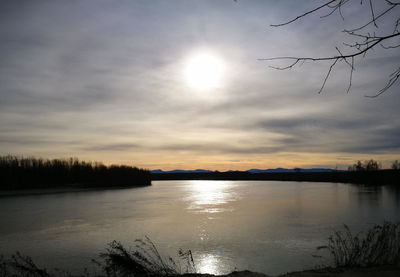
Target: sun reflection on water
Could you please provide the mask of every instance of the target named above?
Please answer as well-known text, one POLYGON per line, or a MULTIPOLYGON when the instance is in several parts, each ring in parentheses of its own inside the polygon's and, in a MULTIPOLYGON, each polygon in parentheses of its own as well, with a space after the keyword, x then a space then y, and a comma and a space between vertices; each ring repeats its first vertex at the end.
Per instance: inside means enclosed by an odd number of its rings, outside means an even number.
POLYGON ((226 181, 191 181, 186 188, 188 195, 186 199, 189 203, 188 209, 195 210, 199 213, 207 213, 209 214, 233 211, 233 207, 226 205, 227 203, 238 200, 238 195, 234 192, 233 187, 235 186, 232 182, 226 181))
POLYGON ((198 264, 196 265, 199 272, 199 273, 206 274, 204 273, 211 274, 220 274, 220 262, 217 256, 211 254, 207 254, 202 256, 201 256, 198 264))
POLYGON ((232 263, 221 247, 215 243, 216 234, 220 233, 221 230, 216 229, 214 221, 219 221, 227 215, 235 210, 235 202, 239 200, 241 196, 237 193, 236 184, 230 181, 210 181, 196 180, 187 182, 183 188, 185 192, 184 200, 190 213, 192 213, 197 220, 195 230, 198 241, 198 247, 195 251, 196 270, 200 273, 204 273, 220 275, 225 274, 232 271, 232 263))

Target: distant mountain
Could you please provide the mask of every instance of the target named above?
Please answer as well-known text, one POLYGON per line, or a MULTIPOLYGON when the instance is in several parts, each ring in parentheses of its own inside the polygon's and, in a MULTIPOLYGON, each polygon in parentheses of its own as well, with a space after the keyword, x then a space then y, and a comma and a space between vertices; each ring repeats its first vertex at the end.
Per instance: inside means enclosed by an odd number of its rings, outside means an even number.
POLYGON ((332 172, 337 171, 332 169, 326 168, 320 168, 302 169, 303 168, 293 169, 278 168, 274 169, 263 169, 265 170, 259 169, 252 169, 245 171, 253 174, 260 173, 284 173, 303 172, 332 172))
POLYGON ((179 169, 168 171, 164 171, 160 169, 156 169, 158 170, 153 170, 150 172, 156 174, 165 173, 163 174, 168 173, 166 174, 171 173, 207 173, 212 172, 214 171, 201 169, 191 170, 179 170, 179 169))
MULTIPOLYGON (((231 170, 225 171, 226 173, 241 172, 247 172, 252 174, 263 173, 283 173, 304 172, 332 172, 337 171, 337 170, 326 168, 321 168, 301 169, 303 168, 296 169, 276 168, 274 169, 252 169, 245 171, 235 171, 231 170)), ((152 170, 151 173, 156 174, 180 173, 207 173, 214 172, 214 171, 202 169, 190 170, 179 170, 179 169, 168 171, 164 171, 160 169, 155 169, 157 170, 152 170)))
POLYGON ((166 173, 164 171, 160 169, 155 169, 157 170, 152 170, 149 172, 153 173, 157 173, 155 174, 160 173, 166 173))

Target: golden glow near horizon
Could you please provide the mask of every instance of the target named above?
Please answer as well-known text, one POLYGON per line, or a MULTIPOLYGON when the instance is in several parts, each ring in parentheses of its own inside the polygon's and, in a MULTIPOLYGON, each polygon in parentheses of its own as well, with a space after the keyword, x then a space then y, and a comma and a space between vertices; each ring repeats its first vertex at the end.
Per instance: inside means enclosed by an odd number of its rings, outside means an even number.
POLYGON ((166 171, 178 169, 185 170, 203 169, 223 171, 232 170, 246 170, 254 168, 259 169, 271 169, 280 167, 285 168, 305 168, 322 167, 344 169, 353 164, 358 160, 364 161, 372 158, 382 163, 382 168, 390 168, 394 160, 398 160, 398 154, 377 154, 373 155, 367 154, 327 153, 284 152, 267 154, 205 154, 201 155, 197 152, 179 153, 171 151, 151 152, 131 152, 127 151, 124 153, 110 153, 106 155, 102 151, 95 154, 89 153, 78 155, 72 155, 64 152, 54 155, 46 154, 38 155, 44 158, 63 158, 72 156, 76 156, 81 160, 102 162, 107 165, 118 164, 135 166, 152 170, 161 169, 166 171), (159 160, 161 154, 163 159, 159 160))
POLYGON ((185 76, 187 84, 193 89, 202 91, 212 89, 217 87, 221 84, 224 72, 225 67, 222 59, 215 55, 207 52, 203 52, 192 55, 188 60, 185 69, 185 76))

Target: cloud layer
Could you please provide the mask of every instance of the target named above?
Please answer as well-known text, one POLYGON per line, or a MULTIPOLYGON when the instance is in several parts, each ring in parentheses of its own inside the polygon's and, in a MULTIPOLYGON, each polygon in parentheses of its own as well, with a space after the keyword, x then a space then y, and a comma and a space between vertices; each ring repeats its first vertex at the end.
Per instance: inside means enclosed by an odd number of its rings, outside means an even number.
MULTIPOLYGON (((241 169, 286 166, 344 166, 358 159, 375 158, 386 163, 400 156, 399 94, 397 85, 377 99, 364 98, 384 86, 388 74, 398 67, 399 52, 380 49, 370 53, 356 65, 351 93, 346 94, 350 69, 345 64, 338 66, 329 79, 322 94, 317 94, 330 64, 309 63, 289 71, 278 71, 268 68, 269 64, 257 59, 285 55, 317 56, 335 54, 335 46, 342 46, 342 29, 368 20, 368 14, 359 11, 359 4, 344 10, 345 22, 337 14, 322 20, 316 14, 294 24, 280 28, 271 28, 269 24, 282 22, 310 8, 310 1, 182 1, 40 1, 1 1, 0 6, 0 134, 0 154, 33 155, 47 157, 65 157, 72 156, 111 163, 128 163, 143 167, 170 169, 178 168, 241 169), (194 53, 205 49, 216 54, 223 60, 227 68, 223 83, 218 88, 204 92, 193 91, 185 82, 183 75, 185 62, 194 53)), ((383 21, 377 31, 390 27, 383 21)), ((384 1, 376 1, 377 9, 383 8, 384 1)))

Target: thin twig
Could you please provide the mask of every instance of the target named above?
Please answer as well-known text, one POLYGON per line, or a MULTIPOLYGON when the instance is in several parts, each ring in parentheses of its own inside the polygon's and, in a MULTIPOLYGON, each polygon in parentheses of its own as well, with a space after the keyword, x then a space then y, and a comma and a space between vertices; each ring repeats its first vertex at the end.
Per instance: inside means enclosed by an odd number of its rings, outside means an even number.
POLYGON ((329 78, 330 75, 332 70, 336 63, 337 63, 338 59, 336 59, 331 65, 326 76, 322 85, 319 91, 318 90, 318 94, 320 94, 324 88, 328 78, 329 78))
POLYGON ((397 82, 400 77, 400 67, 396 70, 391 74, 390 73, 390 78, 387 83, 377 94, 373 95, 366 95, 365 97, 371 98, 375 98, 379 96, 385 92, 397 82))
POLYGON ((287 25, 298 20, 299 19, 308 15, 315 12, 316 11, 322 8, 327 6, 332 3, 337 1, 339 0, 332 0, 320 6, 301 15, 300 15, 293 19, 284 23, 279 24, 275 24, 269 25, 273 27, 278 27, 282 26, 287 25))
POLYGON ((386 10, 382 12, 382 13, 375 17, 374 18, 373 20, 369 21, 363 25, 354 29, 348 30, 344 30, 344 32, 348 32, 346 33, 358 31, 366 27, 375 21, 380 18, 391 10, 397 6, 394 6, 396 5, 392 6, 386 10))
POLYGON ((378 28, 377 23, 376 25, 376 20, 374 12, 374 9, 372 4, 372 0, 369 0, 370 8, 372 17, 372 21, 373 21, 375 27, 378 28))
POLYGON ((346 93, 349 93, 350 89, 352 85, 352 81, 354 68, 354 57, 352 57, 351 60, 351 67, 350 74, 349 85, 347 89, 346 93))

